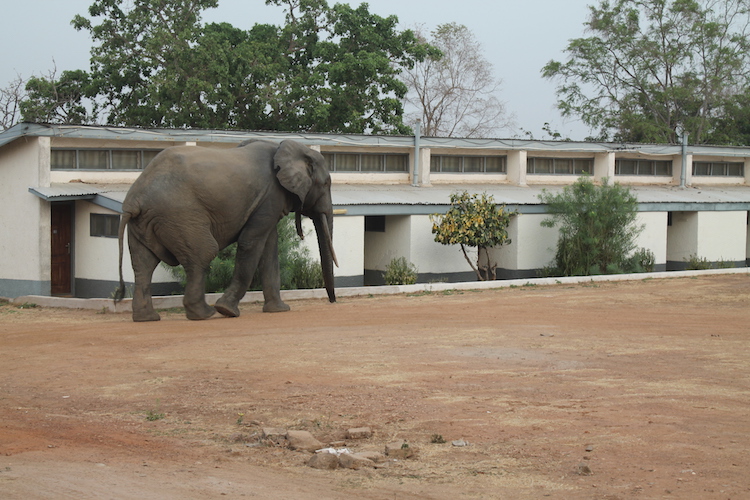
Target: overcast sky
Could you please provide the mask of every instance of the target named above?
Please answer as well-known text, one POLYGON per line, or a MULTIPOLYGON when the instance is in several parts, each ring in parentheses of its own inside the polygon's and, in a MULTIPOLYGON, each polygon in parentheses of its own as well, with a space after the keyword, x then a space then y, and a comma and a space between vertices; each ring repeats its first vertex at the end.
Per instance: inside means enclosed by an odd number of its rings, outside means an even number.
MULTIPOLYGON (((555 83, 541 78, 541 68, 551 59, 564 60, 563 50, 570 39, 585 36, 583 25, 588 13, 588 6, 599 2, 591 0, 370 0, 370 11, 382 16, 397 15, 402 30, 422 23, 429 31, 442 23, 455 22, 467 26, 478 39, 497 76, 503 80, 500 97, 515 116, 518 127, 532 132, 537 139, 545 138, 541 127, 549 121, 553 129, 574 140, 583 140, 589 132, 579 121, 563 119, 555 108, 555 83)), ((18 75, 27 78, 32 75, 46 76, 55 66, 58 74, 65 70, 88 69, 91 43, 88 32, 76 32, 69 23, 76 14, 88 15, 87 9, 93 0, 27 0, 23 2, 5 2, 2 9, 3 27, 0 31, 0 44, 3 48, 0 58, 0 86, 4 87, 18 75)), ((219 7, 205 12, 203 20, 207 22, 227 22, 239 28, 248 29, 256 23, 283 24, 283 10, 278 7, 265 5, 265 0, 219 0, 219 7)), ((356 7, 361 1, 328 0, 330 4, 349 3, 356 7)), ((520 132, 507 131, 504 136, 510 137, 520 132)))

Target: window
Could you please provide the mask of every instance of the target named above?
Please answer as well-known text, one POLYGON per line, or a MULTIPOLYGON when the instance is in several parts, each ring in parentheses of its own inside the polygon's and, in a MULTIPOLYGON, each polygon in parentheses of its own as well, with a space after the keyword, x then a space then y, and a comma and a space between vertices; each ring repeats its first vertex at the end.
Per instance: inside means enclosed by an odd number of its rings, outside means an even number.
POLYGON ((440 173, 506 173, 506 156, 473 156, 451 155, 431 155, 430 166, 431 172, 440 173))
POLYGON ((657 160, 635 159, 615 159, 615 175, 633 175, 644 176, 648 175, 655 176, 672 176, 672 160, 657 160))
POLYGON ((383 215, 375 215, 373 216, 365 216, 365 232, 386 232, 386 217, 383 215))
POLYGON ((95 170, 141 170, 162 150, 115 149, 52 149, 51 154, 51 168, 58 170, 78 169, 95 170))
POLYGON ((580 175, 586 173, 593 174, 593 158, 558 158, 536 157, 529 157, 527 160, 527 174, 534 174, 574 175, 580 175))
POLYGON ((387 154, 365 153, 328 153, 324 152, 323 155, 331 172, 400 172, 404 173, 408 172, 408 154, 387 154))
POLYGON ((693 162, 693 175, 698 176, 716 176, 739 177, 744 177, 744 162, 693 162))
POLYGON ((118 238, 120 215, 96 214, 92 213, 90 216, 90 236, 95 237, 101 237, 118 238))

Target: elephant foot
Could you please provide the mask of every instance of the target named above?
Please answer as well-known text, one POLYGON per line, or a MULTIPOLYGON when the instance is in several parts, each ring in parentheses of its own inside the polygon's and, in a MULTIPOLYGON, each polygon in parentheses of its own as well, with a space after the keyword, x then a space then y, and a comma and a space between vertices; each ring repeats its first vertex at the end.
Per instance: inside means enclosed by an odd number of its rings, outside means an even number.
POLYGON ((240 316, 239 308, 237 304, 231 304, 227 301, 220 298, 214 306, 215 310, 221 314, 227 317, 236 317, 240 316))
POLYGON ((290 310, 290 306, 280 300, 276 301, 270 301, 265 303, 263 308, 263 312, 286 312, 290 310))
POLYGON ((211 318, 216 312, 216 310, 204 303, 202 307, 186 307, 186 317, 190 320, 205 320, 211 318))
POLYGON ((157 312, 153 311, 139 312, 133 311, 132 318, 134 322, 140 322, 159 321, 161 318, 157 312))

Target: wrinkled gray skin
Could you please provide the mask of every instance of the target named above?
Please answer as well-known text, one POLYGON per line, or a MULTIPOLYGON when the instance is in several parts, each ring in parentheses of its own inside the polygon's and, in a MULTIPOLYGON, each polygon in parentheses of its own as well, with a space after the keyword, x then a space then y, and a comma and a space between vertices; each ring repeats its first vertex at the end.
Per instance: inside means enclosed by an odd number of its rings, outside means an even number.
POLYGON ((120 285, 115 300, 121 300, 125 289, 122 272, 123 238, 127 226, 130 253, 135 276, 133 307, 133 321, 155 321, 161 318, 152 305, 151 284, 153 272, 161 260, 172 266, 182 264, 186 272, 187 282, 183 301, 188 319, 207 319, 217 311, 226 316, 235 317, 240 315, 238 303, 244 295, 257 268, 260 274, 265 302, 263 310, 269 312, 288 311, 289 307, 281 300, 277 224, 282 217, 293 211, 297 217, 297 230, 301 237, 301 214, 312 218, 317 233, 325 285, 330 302, 335 302, 333 274, 334 253, 331 239, 333 220, 330 176, 322 154, 289 139, 280 143, 252 140, 232 149, 220 150, 191 146, 179 146, 166 149, 151 162, 131 187, 123 203, 123 215, 119 231, 120 285), (205 284, 209 264, 219 251, 234 242, 238 242, 234 274, 230 285, 213 308, 205 301, 205 284))

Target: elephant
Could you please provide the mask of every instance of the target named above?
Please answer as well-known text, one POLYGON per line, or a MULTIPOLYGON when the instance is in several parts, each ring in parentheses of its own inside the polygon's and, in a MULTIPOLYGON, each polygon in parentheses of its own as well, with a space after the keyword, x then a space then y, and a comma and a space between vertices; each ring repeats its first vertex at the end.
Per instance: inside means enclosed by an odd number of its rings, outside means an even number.
POLYGON ((187 280, 183 301, 187 318, 193 320, 207 319, 217 312, 229 317, 239 317, 239 301, 244 296, 257 269, 260 276, 264 299, 263 312, 282 312, 291 309, 281 300, 277 224, 283 216, 295 211, 297 232, 302 238, 301 215, 312 219, 317 235, 324 281, 329 301, 335 302, 333 265, 338 265, 332 242, 333 218, 330 175, 324 157, 319 153, 294 140, 278 142, 250 139, 233 148, 219 150, 197 146, 178 146, 167 148, 156 156, 132 185, 123 202, 119 233, 119 285, 114 301, 122 300, 125 290, 122 268, 124 235, 127 227, 130 254, 135 277, 132 305, 133 321, 155 321, 161 318, 153 307, 151 289, 153 272, 160 261, 172 266, 180 264, 185 268, 187 280), (205 294, 206 276, 210 263, 220 250, 235 242, 238 244, 233 275, 229 286, 213 307, 207 304, 205 294))

